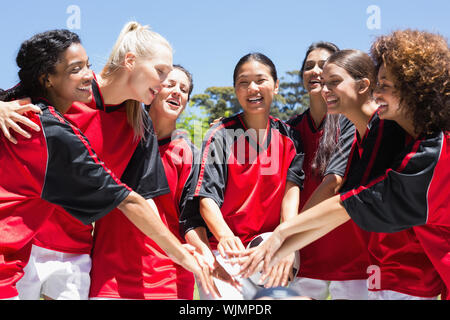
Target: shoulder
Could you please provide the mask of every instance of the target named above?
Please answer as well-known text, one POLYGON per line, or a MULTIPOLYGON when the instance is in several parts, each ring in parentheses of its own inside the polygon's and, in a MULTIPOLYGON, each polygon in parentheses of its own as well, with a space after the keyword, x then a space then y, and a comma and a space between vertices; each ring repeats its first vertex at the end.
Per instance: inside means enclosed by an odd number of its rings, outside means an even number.
POLYGON ((236 130, 244 128, 241 121, 240 114, 235 115, 227 118, 224 118, 218 122, 213 125, 206 133, 204 138, 204 142, 208 143, 216 140, 221 138, 225 138, 229 136, 234 136, 236 130))
POLYGON ((307 110, 300 114, 294 116, 287 120, 286 123, 291 126, 294 127, 298 126, 299 124, 311 117, 310 115, 310 111, 308 108, 307 110))

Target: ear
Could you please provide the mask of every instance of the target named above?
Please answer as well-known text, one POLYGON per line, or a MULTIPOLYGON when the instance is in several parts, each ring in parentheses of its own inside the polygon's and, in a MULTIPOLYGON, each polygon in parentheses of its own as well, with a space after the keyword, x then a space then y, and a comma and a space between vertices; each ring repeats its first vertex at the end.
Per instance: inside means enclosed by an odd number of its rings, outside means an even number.
POLYGON ((132 70, 134 68, 136 61, 136 55, 134 53, 130 52, 129 52, 125 55, 124 62, 124 67, 128 69, 128 70, 132 70))
POLYGON ((279 79, 278 79, 275 84, 275 86, 274 93, 277 94, 279 93, 279 81, 280 83, 279 79))
POLYGON ((371 83, 369 79, 365 78, 363 78, 363 79, 359 81, 359 85, 358 92, 360 94, 364 94, 368 92, 370 88, 371 83))
POLYGON ((51 82, 48 78, 48 76, 49 75, 43 74, 38 78, 39 82, 43 88, 50 88, 52 86, 51 82))

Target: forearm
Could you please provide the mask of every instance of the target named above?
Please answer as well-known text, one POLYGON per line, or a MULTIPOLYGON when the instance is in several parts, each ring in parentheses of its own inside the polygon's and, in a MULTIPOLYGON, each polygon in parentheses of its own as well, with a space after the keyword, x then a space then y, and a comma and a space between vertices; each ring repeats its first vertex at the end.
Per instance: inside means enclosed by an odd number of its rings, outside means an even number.
POLYGON ((183 248, 179 240, 173 235, 160 218, 158 214, 146 200, 134 192, 131 192, 130 194, 118 207, 125 215, 137 228, 154 241, 166 252, 169 257, 179 264, 183 264, 183 261, 189 253, 185 248, 183 248))
POLYGON ((279 261, 293 252, 301 249, 315 241, 334 229, 336 225, 330 223, 318 228, 298 233, 287 238, 276 252, 273 257, 274 261, 279 261))
POLYGON ((209 245, 209 241, 207 235, 206 229, 203 227, 199 227, 188 231, 185 235, 185 239, 187 243, 195 247, 196 251, 197 251, 202 254, 211 250, 209 245))
POLYGON ((206 224, 211 232, 219 242, 221 238, 229 237, 233 237, 234 234, 225 221, 222 215, 221 211, 219 207, 215 201, 209 198, 202 198, 200 201, 200 212, 206 224))
POLYGON ((341 187, 343 183, 343 177, 333 174, 328 174, 330 175, 325 176, 320 184, 314 191, 307 201, 303 207, 301 211, 302 212, 320 203, 325 200, 335 196, 341 187))
POLYGON ((300 199, 300 188, 292 182, 288 181, 286 185, 285 194, 283 198, 281 209, 281 222, 284 222, 298 215, 298 211, 300 199))
POLYGON ((350 218, 345 209, 341 204, 339 195, 336 195, 328 199, 305 211, 293 218, 281 224, 277 229, 283 239, 286 239, 298 233, 316 229, 328 230, 325 228, 331 228, 331 230, 349 220, 350 218))

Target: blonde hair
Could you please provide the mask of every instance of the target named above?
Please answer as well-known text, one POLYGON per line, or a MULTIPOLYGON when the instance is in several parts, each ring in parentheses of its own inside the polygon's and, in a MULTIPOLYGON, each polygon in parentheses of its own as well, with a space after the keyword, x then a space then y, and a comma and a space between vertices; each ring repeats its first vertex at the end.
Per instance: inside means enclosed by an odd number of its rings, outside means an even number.
MULTIPOLYGON (((167 47, 172 52, 172 48, 168 41, 158 33, 151 31, 149 26, 143 26, 137 22, 131 21, 124 26, 114 46, 106 64, 101 73, 102 79, 108 79, 120 69, 123 67, 123 62, 127 53, 132 53, 139 58, 153 58, 157 53, 158 45, 162 45, 167 47)), ((128 121, 135 133, 135 138, 142 138, 146 129, 147 124, 144 120, 145 112, 140 102, 135 100, 126 100, 125 105, 128 121)))

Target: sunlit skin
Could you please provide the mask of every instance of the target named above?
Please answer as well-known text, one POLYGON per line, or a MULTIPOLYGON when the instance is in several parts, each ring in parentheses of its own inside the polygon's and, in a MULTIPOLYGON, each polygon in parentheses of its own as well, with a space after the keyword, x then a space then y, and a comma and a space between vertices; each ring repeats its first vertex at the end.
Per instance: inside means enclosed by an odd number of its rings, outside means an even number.
MULTIPOLYGON (((162 139, 170 136, 176 129, 176 122, 185 109, 189 99, 189 93, 191 86, 190 80, 184 71, 174 68, 167 76, 167 77, 161 85, 161 89, 152 102, 149 112, 158 139, 162 139)), ((208 245, 208 239, 205 228, 201 227, 189 231, 185 234, 185 238, 188 244, 186 246, 194 256, 201 267, 205 275, 203 284, 203 288, 215 298, 220 297, 220 294, 212 279, 213 276, 229 283, 238 289, 239 283, 232 278, 216 261, 208 245)))
POLYGON ((169 136, 176 128, 176 122, 178 118, 184 110, 188 101, 189 95, 190 83, 186 74, 182 71, 175 68, 168 75, 162 84, 160 91, 153 101, 149 113, 152 119, 157 135, 159 139, 169 136))
POLYGON ((88 103, 92 98, 91 82, 93 78, 93 74, 90 68, 88 57, 85 50, 81 44, 74 43, 64 52, 55 66, 56 72, 45 77, 45 75, 41 77, 41 81, 47 93, 47 98, 52 105, 64 114, 71 106, 74 101, 78 101, 88 103))
POLYGON ((323 77, 323 81, 322 96, 327 104, 328 112, 334 114, 342 114, 348 118, 355 126, 358 132, 360 137, 363 137, 367 128, 367 124, 378 106, 370 97, 370 81, 366 78, 360 80, 356 80, 343 68, 331 63, 326 63, 324 68, 323 77))
MULTIPOLYGON (((297 216, 281 224, 274 231, 270 239, 258 247, 241 254, 242 258, 237 258, 242 267, 241 272, 245 277, 249 275, 264 264, 265 275, 269 273, 271 267, 283 257, 292 252, 302 248, 350 219, 347 213, 341 204, 339 195, 335 195, 305 210, 297 216)), ((332 63, 325 63, 323 71, 322 95, 328 107, 328 112, 336 114, 343 114, 353 122, 361 138, 365 134, 369 120, 378 107, 377 103, 370 97, 370 81, 366 78, 356 80, 344 69, 332 63)))
MULTIPOLYGON (((250 60, 241 65, 236 75, 235 84, 235 92, 239 102, 243 109, 243 119, 247 129, 253 129, 258 132, 257 141, 261 141, 265 137, 269 119, 270 108, 273 101, 274 95, 278 93, 279 87, 279 80, 275 81, 272 76, 270 67, 262 63, 255 60, 250 60)), ((200 205, 200 210, 203 217, 210 230, 219 242, 217 249, 222 257, 227 257, 226 252, 243 252, 245 249, 239 237, 235 236, 233 232, 225 221, 219 208, 213 199, 206 198, 201 198, 200 205)), ((261 282, 267 280, 266 287, 281 285, 286 285, 292 269, 294 255, 292 254, 275 265, 265 277, 261 278, 261 282)), ((284 221, 289 219, 296 215, 298 206, 299 196, 299 187, 288 181, 286 187, 281 210, 281 220, 284 221)))
POLYGON ((413 137, 417 137, 411 117, 405 114, 404 109, 401 109, 399 93, 395 87, 394 78, 384 64, 380 66, 378 74, 378 83, 373 95, 378 105, 379 103, 379 115, 381 119, 384 119, 396 121, 399 125, 413 137))
POLYGON ((274 96, 278 93, 279 87, 279 80, 275 81, 272 77, 269 67, 255 60, 250 60, 241 66, 237 75, 235 83, 235 92, 238 100, 243 110, 243 118, 247 128, 255 129, 259 134, 258 140, 262 139, 267 127, 270 111, 274 96))
POLYGON ((317 127, 320 125, 327 112, 327 108, 324 100, 321 95, 322 87, 322 78, 323 68, 326 61, 331 54, 328 50, 322 48, 318 48, 309 53, 305 61, 302 77, 304 86, 308 93, 310 98, 310 113, 317 127))
POLYGON ((126 54, 123 63, 123 68, 119 69, 116 73, 106 79, 100 75, 96 76, 106 104, 109 105, 116 105, 122 103, 127 100, 135 100, 145 104, 150 105, 155 97, 161 89, 161 84, 166 78, 169 73, 172 69, 172 63, 173 59, 172 52, 169 48, 161 44, 157 44, 155 50, 158 54, 151 58, 139 57, 130 52, 126 54))

